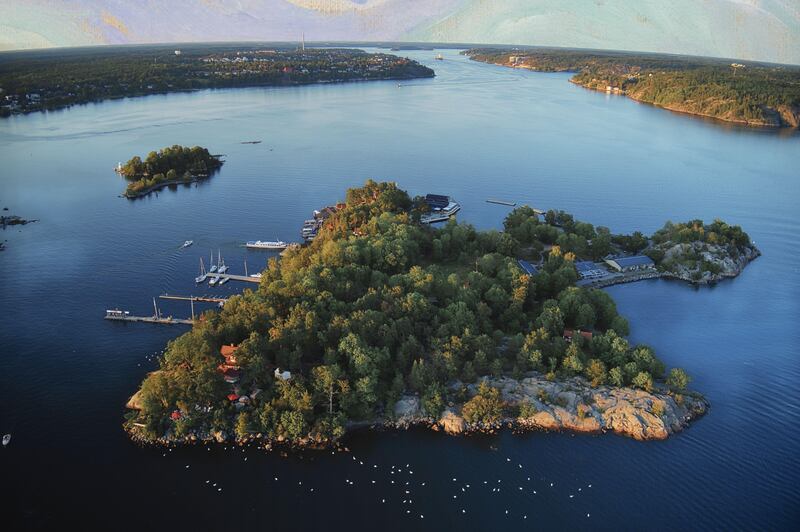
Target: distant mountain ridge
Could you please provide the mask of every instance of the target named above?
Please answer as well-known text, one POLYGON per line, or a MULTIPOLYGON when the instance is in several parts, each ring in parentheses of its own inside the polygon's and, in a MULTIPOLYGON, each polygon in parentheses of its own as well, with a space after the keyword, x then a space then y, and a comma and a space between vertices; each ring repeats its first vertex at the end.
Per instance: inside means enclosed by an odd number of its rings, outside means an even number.
POLYGON ((262 40, 299 40, 304 33, 307 40, 459 42, 498 44, 518 44, 660 52, 800 64, 800 2, 793 0, 593 0, 433 0, 243 0, 233 3, 220 0, 183 0, 130 2, 123 0, 5 0, 0 21, 0 50, 105 44, 262 40))

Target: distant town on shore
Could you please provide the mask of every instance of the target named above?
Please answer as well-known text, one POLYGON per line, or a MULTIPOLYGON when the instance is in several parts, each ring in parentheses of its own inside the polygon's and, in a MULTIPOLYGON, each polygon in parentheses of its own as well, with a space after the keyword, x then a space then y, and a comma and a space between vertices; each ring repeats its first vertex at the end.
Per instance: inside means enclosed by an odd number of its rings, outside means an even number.
POLYGON ((153 94, 214 88, 263 86, 290 86, 319 83, 380 80, 400 80, 435 76, 433 70, 407 58, 381 53, 367 53, 361 50, 348 48, 307 48, 303 45, 265 46, 240 46, 213 44, 193 44, 180 49, 162 46, 134 46, 118 48, 88 48, 19 52, 12 54, 0 54, 0 117, 14 114, 57 109, 88 102, 153 94))

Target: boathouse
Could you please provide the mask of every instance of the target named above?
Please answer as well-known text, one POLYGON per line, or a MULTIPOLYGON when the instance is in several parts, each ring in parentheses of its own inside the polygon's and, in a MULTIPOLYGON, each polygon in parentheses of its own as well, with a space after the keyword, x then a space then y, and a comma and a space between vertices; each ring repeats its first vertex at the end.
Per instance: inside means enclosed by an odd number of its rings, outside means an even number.
POLYGON ((625 272, 643 270, 653 269, 655 265, 652 259, 643 255, 638 256, 622 257, 618 258, 608 259, 605 261, 610 267, 619 272, 625 272))
POLYGON ((425 198, 425 202, 427 203, 431 210, 442 209, 446 208, 450 202, 449 196, 433 194, 427 194, 425 198))
POLYGON ((575 261, 575 267, 581 279, 594 279, 604 277, 608 272, 591 261, 575 261))

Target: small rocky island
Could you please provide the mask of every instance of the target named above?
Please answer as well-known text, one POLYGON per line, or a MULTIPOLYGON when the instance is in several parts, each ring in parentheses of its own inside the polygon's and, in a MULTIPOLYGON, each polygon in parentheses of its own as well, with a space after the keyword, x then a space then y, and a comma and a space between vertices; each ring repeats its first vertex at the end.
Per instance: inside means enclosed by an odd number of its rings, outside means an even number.
POLYGON ((650 346, 628 342, 629 326, 608 293, 589 284, 606 276, 625 282, 676 271, 693 282, 740 271, 754 247, 741 228, 720 223, 668 224, 649 239, 640 233, 623 235, 577 220, 562 211, 541 212, 526 206, 516 208, 505 218, 503 231, 480 231, 452 220, 437 228, 419 222, 429 207, 429 197, 411 197, 393 183, 367 182, 363 187, 347 190, 346 201, 333 208, 311 243, 270 261, 257 290, 231 297, 221 311, 207 311, 191 330, 168 345, 156 371, 150 372, 129 402, 124 427, 135 441, 171 444, 205 441, 228 441, 322 447, 336 444, 347 431, 362 427, 402 428, 422 424, 451 433, 493 431, 505 426, 518 430, 565 430, 594 433, 613 432, 641 440, 663 439, 681 430, 709 409, 706 399, 688 389, 690 378, 682 368, 667 369, 650 346))
POLYGON ((704 224, 702 220, 694 220, 689 222, 676 224, 668 223, 651 237, 651 245, 645 252, 654 259, 665 276, 699 284, 708 284, 739 275, 748 263, 762 254, 739 226, 730 226, 719 219, 710 224, 704 224))
POLYGON ((139 156, 135 156, 126 163, 118 165, 115 171, 124 177, 129 183, 123 195, 129 199, 141 197, 171 185, 188 184, 208 177, 222 166, 223 162, 219 156, 211 155, 206 148, 196 146, 191 148, 177 145, 157 151, 151 151, 144 161, 139 156))

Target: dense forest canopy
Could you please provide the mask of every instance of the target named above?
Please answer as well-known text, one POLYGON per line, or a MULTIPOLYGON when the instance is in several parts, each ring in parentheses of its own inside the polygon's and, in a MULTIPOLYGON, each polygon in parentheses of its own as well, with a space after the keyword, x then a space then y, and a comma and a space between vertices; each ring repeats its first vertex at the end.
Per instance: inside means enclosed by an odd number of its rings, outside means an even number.
POLYGON ((717 59, 668 55, 559 49, 487 49, 471 49, 466 53, 475 60, 548 72, 575 72, 572 81, 585 87, 624 93, 638 100, 675 110, 749 124, 796 127, 800 126, 800 67, 749 62, 738 63, 717 59))
MULTIPOLYGON (((506 218, 504 231, 480 231, 452 220, 438 229, 416 223, 422 198, 412 198, 393 183, 367 182, 363 187, 347 191, 346 206, 330 217, 312 244, 269 262, 258 289, 230 298, 221 312, 207 312, 191 331, 169 343, 158 370, 147 377, 141 386, 141 410, 129 414, 128 427, 148 440, 168 433, 180 436, 196 431, 223 430, 243 438, 256 432, 271 438, 299 439, 309 434, 335 438, 343 433, 347 422, 391 414, 402 393, 418 393, 425 413, 436 416, 453 397, 452 382, 475 382, 480 376, 510 374, 519 377, 532 369, 553 379, 582 374, 595 384, 630 385, 649 390, 666 369, 650 347, 627 342, 628 324, 606 291, 576 287, 575 253, 599 253, 596 229, 559 212, 549 215, 561 228, 542 220, 526 206, 516 209, 506 218), (235 344, 239 380, 228 384, 219 370, 221 345, 235 344), (517 265, 518 254, 542 256, 541 271, 527 276, 517 265), (285 381, 274 374, 277 368, 291 371, 292 378, 285 381), (566 340, 565 329, 587 331, 566 340), (246 396, 245 404, 234 399, 246 396)), ((470 416, 493 415, 492 391, 485 391, 487 404, 473 403, 470 416)))

